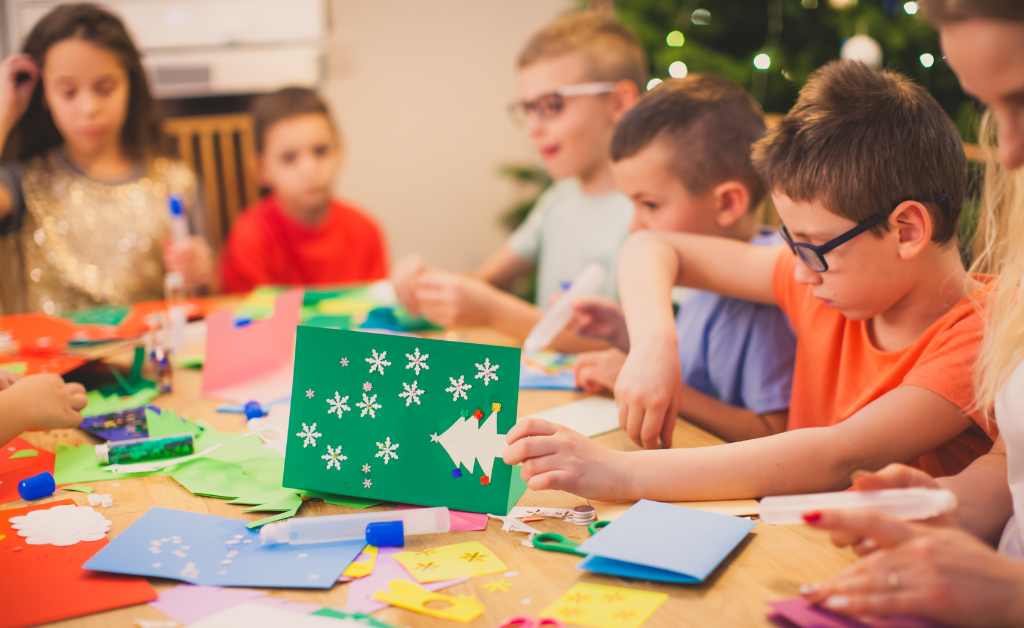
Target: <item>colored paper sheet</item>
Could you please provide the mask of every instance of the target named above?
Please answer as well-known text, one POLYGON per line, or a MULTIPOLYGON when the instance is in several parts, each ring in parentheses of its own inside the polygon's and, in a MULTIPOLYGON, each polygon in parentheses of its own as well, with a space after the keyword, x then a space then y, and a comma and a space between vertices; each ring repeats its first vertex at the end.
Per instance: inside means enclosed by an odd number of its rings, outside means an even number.
POLYGON ((230 608, 210 616, 192 625, 192 628, 222 628, 227 627, 240 628, 366 628, 352 619, 338 619, 310 614, 303 614, 269 606, 248 602, 230 608))
POLYGON ((250 603, 275 608, 293 613, 307 614, 311 614, 315 611, 319 610, 324 607, 319 604, 293 602, 287 599, 274 597, 261 597, 251 601, 250 603))
MULTIPOLYGON (((480 531, 486 529, 489 518, 487 514, 479 513, 474 513, 452 510, 449 511, 451 526, 450 531, 480 531)), ((398 505, 396 510, 404 510, 416 508, 422 508, 421 506, 405 505, 398 505)))
POLYGON ((330 588, 363 546, 362 541, 319 544, 315 549, 302 545, 261 545, 258 534, 248 529, 244 521, 198 513, 160 508, 152 508, 85 564, 85 568, 101 571, 177 579, 201 585, 301 588, 330 588))
POLYGON ((127 440, 146 437, 148 433, 148 426, 146 418, 145 406, 133 409, 96 416, 86 416, 78 427, 83 430, 92 434, 106 441, 112 441, 127 440))
POLYGON ((598 396, 592 396, 577 401, 531 415, 532 417, 537 418, 568 427, 586 436, 591 437, 619 429, 618 409, 614 400, 598 396))
POLYGON ((151 388, 145 388, 129 396, 123 397, 116 395, 104 395, 98 391, 88 391, 87 396, 87 404, 82 413, 84 417, 92 417, 111 414, 134 409, 145 406, 158 396, 159 392, 151 388))
POLYGON ((21 374, 25 374, 27 366, 27 362, 11 362, 9 363, 0 364, 0 370, 3 370, 15 373, 21 374))
MULTIPOLYGON (((407 570, 394 559, 394 555, 401 552, 401 548, 381 547, 378 551, 377 559, 372 573, 366 577, 354 580, 348 585, 347 600, 344 610, 349 613, 372 613, 384 608, 389 604, 374 599, 373 595, 378 591, 388 588, 389 583, 395 580, 414 581, 407 570)), ((466 581, 467 577, 422 584, 423 588, 434 591, 466 581)))
POLYGON ((668 594, 585 583, 578 583, 540 613, 540 616, 555 617, 569 623, 597 628, 637 628, 662 604, 668 599, 668 594))
POLYGON ((576 386, 573 368, 576 356, 572 354, 563 354, 548 352, 536 352, 523 355, 520 367, 520 389, 542 389, 575 390, 576 386))
POLYGON ((211 587, 183 584, 160 592, 158 599, 149 604, 156 609, 184 625, 189 625, 213 615, 258 597, 266 595, 266 591, 240 588, 211 587))
POLYGON ((370 626, 376 628, 398 628, 390 624, 388 624, 377 619, 371 615, 364 613, 348 613, 329 608, 323 608, 311 614, 338 619, 352 619, 366 626, 370 626))
POLYGON ((477 541, 462 543, 432 548, 417 552, 407 552, 395 554, 394 558, 419 582, 426 583, 455 578, 477 576, 507 571, 507 566, 489 549, 477 541))
POLYGON ((921 616, 894 616, 872 619, 868 624, 811 604, 801 598, 777 602, 767 602, 773 609, 768 618, 777 625, 787 628, 948 628, 945 624, 921 616))
POLYGON ((39 451, 34 449, 21 449, 10 455, 8 459, 12 460, 26 458, 35 457, 39 457, 39 451))
POLYGON ((277 297, 273 316, 241 327, 235 327, 231 311, 224 310, 207 316, 207 339, 203 373, 203 395, 243 403, 253 400, 265 403, 288 396, 292 387, 292 361, 296 328, 299 323, 299 313, 302 302, 302 290, 292 290, 277 297))
POLYGON ((587 555, 575 568, 601 573, 639 579, 684 583, 702 582, 733 550, 746 536, 755 524, 749 520, 645 500, 641 500, 626 512, 578 547, 578 551, 587 555))
POLYGON ((24 376, 43 373, 51 373, 63 375, 85 364, 88 360, 83 358, 56 353, 35 354, 31 355, 19 353, 0 357, 0 364, 18 364, 24 376))
POLYGON ((519 472, 500 459, 507 444, 505 435, 514 426, 518 396, 519 349, 388 335, 300 327, 297 336, 294 389, 292 393, 284 485, 295 488, 476 512, 506 513, 526 489, 519 472))
POLYGON ((63 505, 74 505, 73 500, 63 500, 3 511, 0 522, 0 590, 4 599, 9 601, 0 613, 0 628, 11 628, 42 624, 142 603, 155 599, 157 594, 145 579, 88 572, 81 567, 84 562, 107 545, 106 539, 64 546, 44 545, 28 545, 13 529, 8 519, 26 515, 31 511, 44 510, 63 505))
POLYGON ((36 450, 34 446, 19 437, 0 448, 0 504, 6 503, 20 499, 17 488, 19 482, 29 477, 45 472, 53 473, 55 457, 53 453, 43 450, 36 450), (13 457, 20 451, 27 450, 39 451, 37 455, 28 457, 13 457))
POLYGON ((430 591, 421 587, 414 583, 403 580, 389 582, 389 590, 375 593, 374 598, 405 609, 443 619, 453 620, 468 623, 483 613, 485 609, 484 605, 476 601, 474 596, 449 596, 430 591), (428 606, 432 601, 435 606, 428 606))

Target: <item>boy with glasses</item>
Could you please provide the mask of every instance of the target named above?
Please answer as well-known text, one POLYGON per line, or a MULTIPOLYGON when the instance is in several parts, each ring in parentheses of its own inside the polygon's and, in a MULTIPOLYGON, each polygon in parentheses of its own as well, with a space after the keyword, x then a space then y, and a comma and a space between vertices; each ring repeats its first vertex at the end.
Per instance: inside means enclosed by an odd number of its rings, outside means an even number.
POLYGON ((988 293, 985 276, 969 276, 961 261, 956 233, 968 175, 961 139, 953 123, 929 94, 902 75, 853 62, 833 62, 816 71, 791 112, 754 147, 755 165, 770 189, 791 246, 768 248, 708 236, 646 232, 635 234, 623 248, 621 264, 623 304, 632 347, 615 387, 622 427, 648 448, 669 444, 676 413, 675 395, 680 379, 669 293, 672 284, 693 287, 778 306, 787 314, 798 338, 788 432, 721 446, 671 451, 616 452, 595 445, 577 433, 536 419, 521 420, 508 436, 507 464, 524 463, 523 474, 532 489, 560 489, 599 499, 699 500, 740 498, 844 489, 855 471, 877 469, 896 461, 910 462, 933 476, 956 474, 991 447, 997 429, 974 403, 973 373, 984 326, 979 307, 988 293))
MULTIPOLYGON (((525 338, 553 297, 591 262, 599 262, 607 272, 599 293, 617 300, 617 253, 626 238, 632 211, 630 201, 616 189, 607 152, 617 121, 637 100, 647 81, 647 61, 633 34, 610 18, 586 10, 560 19, 541 30, 527 43, 518 60, 518 77, 522 100, 511 107, 513 114, 522 122, 555 184, 543 194, 525 222, 511 235, 505 244, 471 276, 437 271, 415 257, 400 261, 392 278, 399 296, 409 309, 441 325, 488 325, 517 338, 525 338), (500 290, 537 268, 536 307, 500 290)), ((595 347, 593 342, 560 347, 564 348, 595 347)))

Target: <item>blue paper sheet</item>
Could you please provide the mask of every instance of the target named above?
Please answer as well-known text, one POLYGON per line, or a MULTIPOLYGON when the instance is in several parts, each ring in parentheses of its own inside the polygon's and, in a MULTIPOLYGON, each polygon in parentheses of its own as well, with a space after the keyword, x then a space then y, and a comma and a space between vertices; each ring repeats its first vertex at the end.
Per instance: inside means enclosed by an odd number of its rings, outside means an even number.
POLYGON ((756 524, 747 519, 692 509, 665 503, 642 500, 576 548, 587 555, 575 568, 601 573, 639 579, 683 583, 695 583, 703 581, 734 549, 756 524))
POLYGON ((259 533, 246 529, 246 521, 191 512, 153 507, 82 566, 86 569, 117 573, 177 579, 200 585, 305 588, 330 588, 365 545, 364 540, 310 545, 260 545, 259 533))

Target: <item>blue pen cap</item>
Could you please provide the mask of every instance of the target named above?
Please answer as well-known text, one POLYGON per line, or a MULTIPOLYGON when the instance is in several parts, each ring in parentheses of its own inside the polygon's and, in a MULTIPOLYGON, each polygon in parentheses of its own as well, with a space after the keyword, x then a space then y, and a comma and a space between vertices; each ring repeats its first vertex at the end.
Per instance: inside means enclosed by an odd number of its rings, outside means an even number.
POLYGON ((172 216, 177 217, 182 216, 184 212, 183 205, 183 198, 179 195, 170 195, 168 198, 170 212, 172 216))
POLYGON ((379 547, 389 547, 387 546, 399 547, 404 546, 404 528, 403 521, 400 520, 396 521, 376 522, 366 525, 366 544, 379 547))
POLYGON ((22 499, 27 501, 36 499, 50 495, 54 493, 56 488, 54 476, 48 472, 44 472, 37 475, 22 480, 18 485, 18 492, 22 499))
POLYGON ((256 418, 262 418, 265 414, 261 406, 257 401, 253 400, 245 404, 244 409, 245 416, 250 420, 256 418))

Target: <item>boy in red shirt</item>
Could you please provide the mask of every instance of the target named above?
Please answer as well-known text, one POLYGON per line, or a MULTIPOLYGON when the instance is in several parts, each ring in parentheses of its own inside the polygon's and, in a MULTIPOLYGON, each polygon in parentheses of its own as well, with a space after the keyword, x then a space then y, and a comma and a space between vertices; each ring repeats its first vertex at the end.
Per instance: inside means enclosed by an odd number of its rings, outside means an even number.
POLYGON ((331 195, 332 183, 340 167, 342 152, 340 137, 324 102, 314 91, 302 88, 286 88, 258 99, 253 106, 258 172, 261 181, 272 190, 260 203, 246 210, 232 228, 222 256, 221 267, 224 289, 228 292, 244 292, 262 284, 315 285, 344 283, 384 279, 388 274, 386 245, 381 229, 371 217, 360 209, 331 195))

